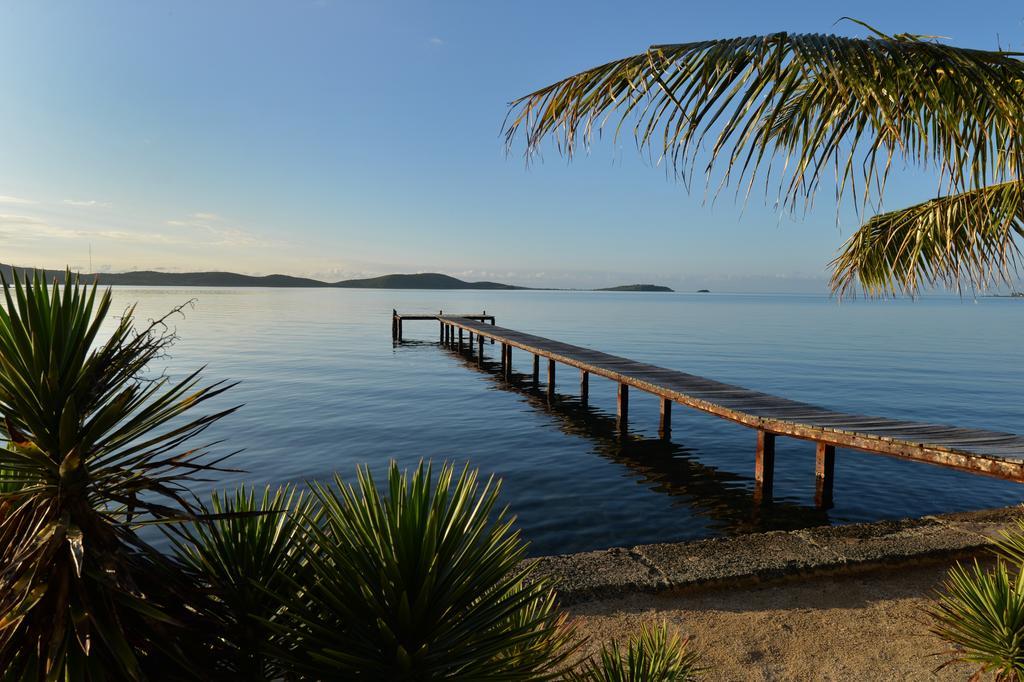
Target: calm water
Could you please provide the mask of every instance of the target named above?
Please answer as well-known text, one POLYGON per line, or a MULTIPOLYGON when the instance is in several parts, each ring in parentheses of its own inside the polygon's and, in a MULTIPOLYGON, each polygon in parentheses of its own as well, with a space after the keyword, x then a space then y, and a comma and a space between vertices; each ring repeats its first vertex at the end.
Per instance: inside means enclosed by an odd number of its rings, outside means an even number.
POLYGON ((431 322, 406 322, 404 344, 391 344, 389 311, 489 311, 499 324, 841 410, 1024 433, 1020 396, 1024 387, 1024 300, 997 299, 836 303, 824 296, 543 292, 452 292, 256 289, 117 289, 118 305, 138 301, 140 317, 153 317, 192 297, 197 307, 176 324, 181 340, 165 363, 173 375, 207 364, 207 378, 242 381, 221 404, 244 403, 243 409, 214 428, 213 437, 227 439, 224 449, 246 449, 234 462, 248 473, 224 475, 218 485, 239 481, 277 483, 325 478, 336 471, 351 479, 357 464, 366 463, 381 474, 389 457, 411 466, 420 458, 466 462, 504 479, 503 499, 514 511, 535 555, 617 546, 991 507, 1024 501, 1024 486, 875 455, 838 450, 834 509, 814 509, 814 444, 783 438, 777 444, 775 502, 760 509, 752 503, 754 431, 677 405, 670 445, 657 439, 658 400, 635 390, 631 398, 631 432, 621 441, 614 429, 615 385, 592 376, 589 407, 579 404, 577 372, 560 366, 558 395, 552 404, 530 383, 531 357, 519 351, 512 360, 518 375, 510 384, 497 377, 498 346, 487 346, 484 369, 437 345, 438 325, 431 322))

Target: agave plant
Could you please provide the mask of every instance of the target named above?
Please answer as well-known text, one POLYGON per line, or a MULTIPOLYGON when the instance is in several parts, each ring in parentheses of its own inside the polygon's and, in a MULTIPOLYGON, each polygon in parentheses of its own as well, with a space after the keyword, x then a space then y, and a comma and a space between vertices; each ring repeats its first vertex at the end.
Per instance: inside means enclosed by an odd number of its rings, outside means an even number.
POLYGON ((476 473, 465 469, 456 480, 451 465, 442 466, 434 486, 432 466, 421 462, 410 478, 391 462, 386 495, 382 498, 368 470, 358 471, 358 490, 336 478, 332 484, 316 484, 313 494, 323 516, 307 524, 306 544, 311 578, 305 586, 293 585, 281 602, 286 611, 277 629, 287 644, 282 656, 294 673, 313 679, 423 680, 428 679, 552 679, 573 651, 573 634, 556 605, 551 584, 533 575, 533 564, 521 564, 526 548, 503 510, 492 517, 500 486, 492 481, 479 488, 476 473))
POLYGON ((951 569, 944 584, 944 591, 930 611, 935 621, 932 632, 953 646, 948 663, 960 661, 979 665, 977 677, 990 671, 999 682, 1019 682, 1024 679, 1024 573, 1017 568, 1011 571, 1006 562, 1000 559, 992 569, 985 569, 976 562, 968 567, 958 564, 951 569))
POLYGON ((589 659, 568 677, 574 682, 687 682, 697 679, 706 668, 701 667, 699 654, 689 647, 689 640, 681 638, 678 633, 670 630, 664 622, 655 626, 643 625, 639 634, 631 637, 624 648, 613 639, 610 643, 603 644, 598 657, 589 659))
POLYGON ((912 293, 933 283, 984 285, 1014 279, 1019 256, 1017 240, 1024 235, 1024 126, 1024 61, 1021 53, 952 47, 926 35, 887 35, 863 24, 870 32, 869 37, 783 33, 652 46, 646 51, 562 79, 512 102, 505 134, 510 145, 523 134, 528 156, 536 152, 544 139, 554 138, 560 151, 570 157, 608 124, 616 136, 630 128, 638 146, 658 161, 664 160, 687 185, 704 170, 713 193, 734 182, 738 193, 749 194, 757 175, 778 178, 778 203, 787 208, 809 207, 825 176, 834 174, 837 199, 850 196, 858 211, 878 211, 893 162, 936 170, 936 197, 907 208, 881 212, 868 220, 851 238, 833 262, 832 288, 841 294, 859 287, 869 294, 912 293), (710 173, 715 166, 724 167, 716 183, 710 173))
POLYGON ((203 509, 205 520, 171 529, 169 533, 179 561, 209 589, 215 599, 209 605, 209 618, 204 634, 214 651, 216 678, 252 681, 278 679, 284 672, 267 650, 275 645, 276 632, 270 627, 278 621, 281 609, 278 600, 290 601, 296 599, 306 577, 303 573, 306 563, 301 537, 302 523, 317 523, 317 513, 304 495, 288 486, 272 490, 267 486, 260 496, 255 489, 241 486, 231 494, 213 494, 211 504, 203 509), (276 599, 268 599, 268 593, 276 595, 276 599))
POLYGON ((0 498, 7 511, 0 515, 0 668, 7 679, 87 680, 185 677, 197 661, 186 649, 199 598, 186 575, 168 570, 167 561, 137 535, 138 525, 194 518, 195 512, 183 495, 183 484, 213 466, 204 448, 182 446, 232 409, 190 419, 185 414, 228 387, 221 384, 200 388, 198 371, 179 381, 144 375, 147 364, 174 339, 161 320, 136 330, 131 307, 113 324, 109 335, 100 336, 111 306, 111 295, 66 274, 64 285, 49 286, 38 272, 30 281, 1 282, 6 306, 0 306, 0 415, 6 447, 0 451, 0 469, 11 472, 17 484, 5 486, 0 498))
POLYGON ((983 569, 976 560, 969 568, 958 564, 949 572, 937 602, 929 611, 935 622, 932 632, 953 646, 947 665, 959 661, 980 665, 978 673, 993 672, 997 680, 1008 682, 1024 681, 1024 522, 1018 521, 1016 529, 1002 531, 994 540, 995 568, 983 569))

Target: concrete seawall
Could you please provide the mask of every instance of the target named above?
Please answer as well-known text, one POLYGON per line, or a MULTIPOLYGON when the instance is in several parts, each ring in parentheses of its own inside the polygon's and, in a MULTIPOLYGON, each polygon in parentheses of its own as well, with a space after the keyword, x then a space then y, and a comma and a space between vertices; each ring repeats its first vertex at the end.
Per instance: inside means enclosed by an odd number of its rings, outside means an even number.
POLYGON ((537 558, 539 573, 556 578, 562 604, 642 593, 676 593, 694 589, 737 586, 818 575, 849 573, 876 568, 975 556, 990 548, 992 537, 1024 520, 1024 505, 976 512, 957 513, 902 520, 812 528, 794 531, 778 531, 681 543, 654 544, 537 558))

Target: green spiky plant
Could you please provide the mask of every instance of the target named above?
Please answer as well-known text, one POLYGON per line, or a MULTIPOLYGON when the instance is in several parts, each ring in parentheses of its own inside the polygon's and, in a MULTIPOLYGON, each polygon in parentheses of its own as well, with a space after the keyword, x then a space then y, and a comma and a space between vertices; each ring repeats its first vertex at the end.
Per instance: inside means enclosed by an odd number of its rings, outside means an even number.
POLYGON ((201 599, 188 577, 173 569, 137 533, 139 525, 195 518, 195 511, 183 495, 183 484, 215 465, 202 449, 183 445, 232 409, 189 419, 190 411, 228 388, 223 383, 200 388, 198 371, 178 381, 145 375, 146 368, 174 339, 161 320, 136 330, 131 308, 110 323, 109 333, 102 333, 111 307, 111 292, 84 285, 68 272, 64 285, 48 285, 41 272, 27 281, 2 282, 4 305, 0 307, 0 426, 8 446, 0 451, 0 469, 13 472, 19 483, 0 494, 6 512, 0 518, 0 667, 6 679, 89 680, 189 677, 201 663, 187 647, 201 599))
POLYGON ((242 486, 229 494, 213 494, 210 505, 203 508, 204 516, 213 520, 175 527, 169 532, 179 561, 207 587, 213 596, 208 613, 209 617, 204 634, 215 653, 215 678, 253 681, 279 679, 284 671, 268 650, 278 644, 273 626, 281 616, 280 600, 287 602, 296 599, 305 580, 316 577, 305 574, 306 556, 301 540, 302 523, 317 523, 317 513, 306 496, 289 486, 271 490, 268 486, 259 496, 255 489, 242 486), (275 594, 275 599, 268 599, 268 593, 275 594))
POLYGON ((505 132, 510 146, 522 133, 528 156, 538 152, 544 139, 553 138, 560 152, 571 157, 609 124, 616 136, 630 128, 639 148, 659 162, 664 161, 688 185, 703 172, 713 193, 734 182, 738 193, 749 194, 758 175, 778 178, 778 204, 790 210, 809 207, 826 175, 834 175, 837 202, 849 196, 859 212, 877 212, 848 241, 832 264, 832 289, 841 295, 861 289, 868 294, 914 293, 933 284, 984 286, 999 282, 1015 283, 1024 227, 1024 61, 1021 53, 953 47, 927 35, 887 35, 856 21, 871 32, 865 39, 834 35, 784 33, 652 46, 647 51, 575 74, 512 102, 505 132), (880 204, 893 163, 935 171, 936 196, 908 208, 886 211, 880 204), (716 181, 710 173, 717 166, 722 172, 716 181))
POLYGON ((683 638, 676 632, 669 629, 665 622, 654 626, 643 625, 639 634, 631 637, 624 648, 614 640, 602 645, 598 656, 587 660, 568 677, 572 682, 687 682, 698 679, 705 669, 701 666, 699 654, 689 647, 689 640, 683 638))
POLYGON ((422 462, 410 477, 391 462, 385 496, 381 496, 368 470, 358 471, 358 490, 336 478, 333 484, 317 484, 312 492, 323 517, 307 525, 306 547, 312 580, 293 586, 281 602, 286 611, 277 629, 286 642, 280 655, 295 674, 314 679, 384 679, 391 680, 464 679, 542 680, 556 677, 573 651, 573 634, 556 605, 551 584, 533 574, 533 564, 522 564, 526 548, 503 510, 494 514, 500 484, 490 481, 480 488, 476 472, 465 469, 456 480, 452 466, 443 466, 432 484, 433 469, 422 462))
POLYGON ((1019 522, 1016 530, 1004 531, 995 540, 996 565, 991 568, 982 567, 976 559, 969 567, 958 564, 949 571, 937 601, 928 611, 934 620, 932 632, 952 646, 948 660, 942 667, 955 662, 965 662, 980 666, 975 677, 991 672, 998 682, 1021 682, 1024 678, 1024 522, 1019 522))

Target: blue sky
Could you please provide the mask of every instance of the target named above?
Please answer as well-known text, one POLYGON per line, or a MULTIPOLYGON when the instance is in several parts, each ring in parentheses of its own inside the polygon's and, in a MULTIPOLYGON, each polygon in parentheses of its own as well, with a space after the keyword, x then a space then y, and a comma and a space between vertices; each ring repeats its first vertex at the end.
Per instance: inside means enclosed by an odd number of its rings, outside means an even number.
MULTIPOLYGON (((73 266, 99 269, 231 270, 262 274, 276 272, 333 279, 391 272, 441 271, 461 276, 541 285, 582 286, 649 281, 684 287, 702 284, 737 290, 822 290, 826 264, 857 222, 845 213, 837 226, 830 193, 821 193, 814 211, 799 219, 777 215, 758 195, 745 209, 724 195, 713 207, 643 161, 626 139, 617 148, 606 140, 569 164, 549 150, 541 163, 525 168, 519 148, 506 157, 500 130, 508 100, 574 72, 663 43, 778 31, 864 33, 859 26, 834 22, 849 13, 884 30, 949 36, 957 46, 1024 48, 1024 8, 1013 2, 568 2, 417 2, 298 0, 287 2, 5 2, 0 7, 0 226, 0 261, 49 267, 73 266)), ((885 203, 892 207, 925 199, 935 186, 913 170, 894 179, 885 203)))

